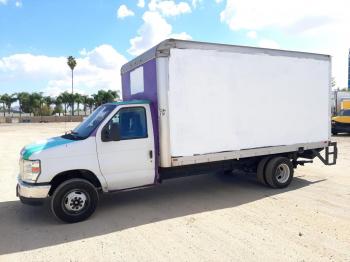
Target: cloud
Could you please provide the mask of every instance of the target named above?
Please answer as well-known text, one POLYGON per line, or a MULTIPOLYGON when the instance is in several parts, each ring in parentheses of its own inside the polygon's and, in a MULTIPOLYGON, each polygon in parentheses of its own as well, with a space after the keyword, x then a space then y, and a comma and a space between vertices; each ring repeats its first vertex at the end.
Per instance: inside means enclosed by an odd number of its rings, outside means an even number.
POLYGON ((272 40, 268 39, 263 39, 259 41, 258 44, 259 47, 268 48, 275 49, 279 49, 280 47, 278 43, 272 40))
POLYGON ((16 1, 15 6, 19 8, 22 7, 22 2, 20 1, 16 1))
POLYGON ((180 32, 182 33, 174 33, 169 36, 169 38, 179 39, 186 40, 190 40, 193 38, 190 35, 185 32, 180 32))
POLYGON ((145 4, 145 0, 138 0, 137 6, 141 8, 144 8, 145 4))
MULTIPOLYGON (((332 72, 341 88, 347 86, 347 65, 348 49, 350 46, 350 17, 347 12, 350 8, 350 2, 347 0, 333 0, 331 5, 329 1, 322 1, 312 0, 308 1, 300 0, 289 1, 271 0, 260 1, 252 0, 227 0, 226 6, 220 14, 220 20, 228 25, 231 30, 236 31, 241 30, 258 31, 260 36, 262 31, 282 34, 300 43, 295 47, 300 51, 324 53, 332 55, 332 72), (305 47, 301 51, 300 47, 305 47)), ((294 43, 289 41, 286 47, 294 49, 294 43)), ((258 44, 263 41, 267 44, 263 39, 258 44)))
POLYGON ((223 2, 223 0, 216 0, 214 1, 218 4, 223 2))
POLYGON ((203 1, 201 0, 192 0, 192 5, 194 8, 198 8, 196 7, 203 1))
POLYGON ((128 50, 129 53, 133 55, 138 55, 167 38, 172 38, 170 37, 185 39, 189 39, 191 38, 187 33, 183 32, 175 34, 176 33, 172 33, 172 26, 163 18, 159 12, 151 11, 146 11, 142 18, 144 22, 138 31, 138 35, 131 39, 130 40, 131 47, 128 50))
POLYGON ((246 34, 248 38, 252 39, 256 39, 257 37, 257 32, 255 31, 248 31, 250 32, 246 32, 248 33, 246 34))
POLYGON ((122 19, 129 16, 134 16, 135 14, 132 10, 128 9, 129 8, 125 5, 122 5, 118 8, 117 13, 117 17, 121 19, 122 19))
MULTIPOLYGON (((28 54, 16 54, 6 57, 0 58, 0 82, 15 81, 38 83, 38 88, 43 88, 45 94, 55 96, 64 91, 69 91, 71 87, 71 72, 67 64, 67 58, 28 54), (45 87, 41 87, 42 83, 44 83, 45 87)), ((74 90, 81 93, 90 94, 95 92, 100 89, 105 89, 120 90, 121 86, 120 73, 120 67, 128 61, 111 46, 104 44, 97 47, 89 51, 80 52, 81 56, 76 58, 77 62, 77 66, 74 70, 74 90)))
POLYGON ((187 2, 179 2, 177 5, 174 1, 168 0, 163 1, 161 0, 151 0, 149 4, 148 5, 150 11, 157 11, 161 13, 162 15, 167 16, 176 16, 182 14, 189 13, 191 12, 191 8, 187 2))
POLYGON ((0 4, 6 5, 7 4, 7 0, 0 0, 0 4))
POLYGON ((225 8, 220 15, 221 21, 227 23, 232 30, 246 29, 249 30, 259 30, 268 27, 281 27, 285 28, 294 24, 306 17, 322 17, 337 16, 341 13, 347 2, 344 0, 334 0, 333 4, 330 7, 329 2, 312 0, 308 1, 300 0, 289 1, 269 0, 262 1, 250 0, 228 0, 225 8))

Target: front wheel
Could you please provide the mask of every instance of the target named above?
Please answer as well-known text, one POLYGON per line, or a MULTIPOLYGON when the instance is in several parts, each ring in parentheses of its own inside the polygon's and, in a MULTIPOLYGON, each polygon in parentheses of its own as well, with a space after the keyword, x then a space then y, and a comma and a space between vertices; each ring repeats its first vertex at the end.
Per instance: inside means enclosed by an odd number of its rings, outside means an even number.
POLYGON ((274 188, 284 188, 288 186, 291 182, 293 178, 294 169, 290 159, 289 159, 285 157, 275 157, 270 160, 267 164, 265 171, 265 178, 268 185, 274 188))
POLYGON ((57 187, 51 199, 51 210, 54 215, 59 219, 65 222, 69 223, 73 223, 82 221, 86 219, 92 215, 95 210, 97 206, 98 200, 98 193, 94 185, 92 185, 89 181, 82 179, 71 179, 64 182, 57 187))

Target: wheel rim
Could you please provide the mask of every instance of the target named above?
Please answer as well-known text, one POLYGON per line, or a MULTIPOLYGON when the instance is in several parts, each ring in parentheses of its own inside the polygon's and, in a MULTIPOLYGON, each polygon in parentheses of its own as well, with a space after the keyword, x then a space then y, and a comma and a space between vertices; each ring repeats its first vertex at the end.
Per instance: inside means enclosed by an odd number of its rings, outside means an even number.
POLYGON ((282 163, 278 165, 276 169, 275 176, 277 181, 282 184, 287 182, 290 176, 290 169, 288 165, 284 163, 282 163))
POLYGON ((80 213, 87 205, 88 200, 88 196, 86 193, 86 192, 76 189, 68 192, 63 199, 63 201, 62 203, 64 207, 64 209, 70 213, 80 213))

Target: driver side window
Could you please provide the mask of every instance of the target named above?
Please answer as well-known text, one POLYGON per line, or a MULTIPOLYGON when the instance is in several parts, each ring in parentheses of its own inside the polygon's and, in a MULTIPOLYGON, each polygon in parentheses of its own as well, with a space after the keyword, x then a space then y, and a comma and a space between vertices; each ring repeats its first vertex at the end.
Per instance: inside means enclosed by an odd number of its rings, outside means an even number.
POLYGON ((144 138, 148 137, 147 129, 146 112, 144 107, 132 107, 130 108, 122 108, 108 123, 110 135, 113 137, 116 135, 120 140, 135 139, 144 138))

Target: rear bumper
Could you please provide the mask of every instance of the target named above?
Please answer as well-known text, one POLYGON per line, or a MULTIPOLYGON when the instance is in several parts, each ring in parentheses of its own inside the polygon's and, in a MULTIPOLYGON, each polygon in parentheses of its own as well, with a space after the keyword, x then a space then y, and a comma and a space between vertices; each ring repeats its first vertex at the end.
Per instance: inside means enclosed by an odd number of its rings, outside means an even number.
POLYGON ((337 143, 335 142, 330 142, 329 140, 328 145, 328 146, 324 148, 322 149, 314 149, 311 151, 315 154, 313 155, 316 156, 326 165, 335 165, 337 161, 338 153, 337 143), (323 149, 325 150, 324 155, 324 156, 320 154, 320 150, 321 152, 323 149))
POLYGON ((40 202, 44 200, 49 196, 48 194, 51 188, 51 185, 45 185, 29 184, 24 182, 18 179, 18 183, 16 189, 16 193, 17 197, 19 197, 23 203, 28 204, 31 202, 35 203, 40 202))

